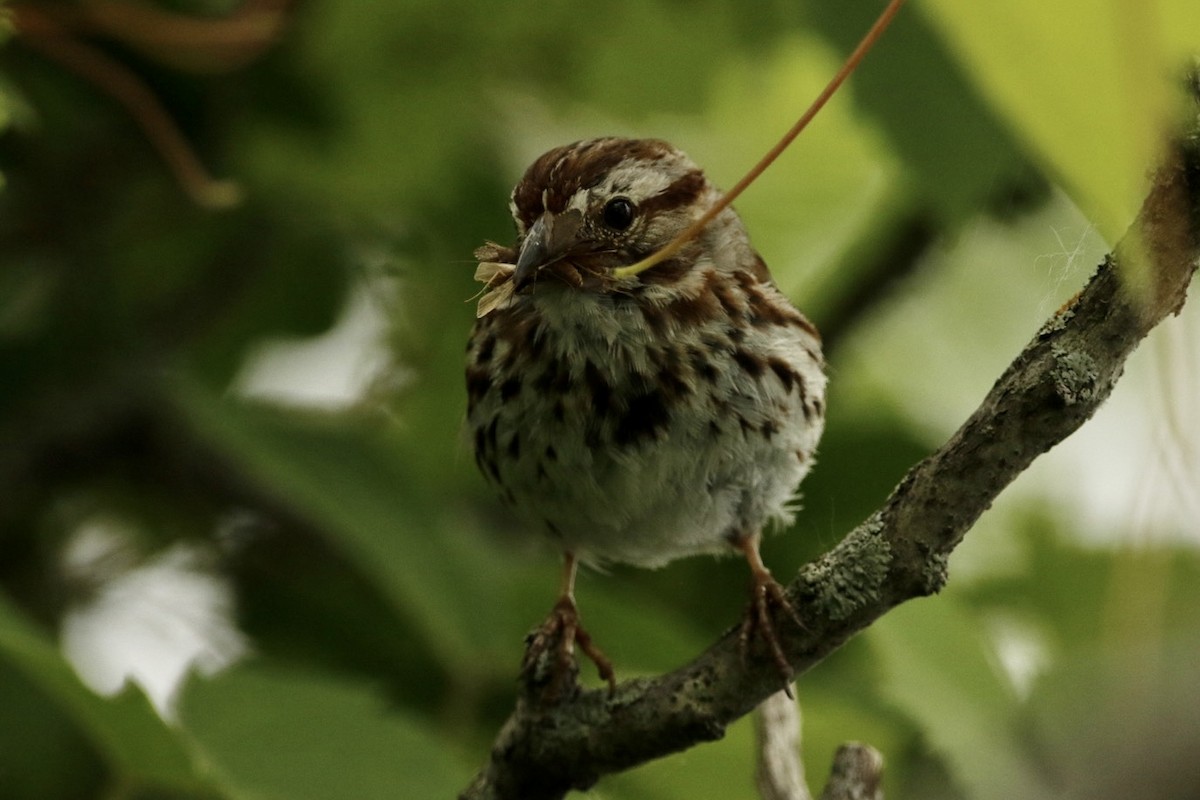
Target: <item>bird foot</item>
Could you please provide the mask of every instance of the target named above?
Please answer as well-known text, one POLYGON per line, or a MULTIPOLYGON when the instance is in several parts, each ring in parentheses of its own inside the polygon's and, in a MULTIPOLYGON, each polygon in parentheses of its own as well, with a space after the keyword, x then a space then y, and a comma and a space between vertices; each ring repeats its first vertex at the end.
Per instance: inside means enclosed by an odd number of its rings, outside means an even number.
POLYGON ((743 660, 747 657, 752 639, 756 636, 765 642, 782 679, 788 696, 792 697, 791 686, 794 677, 794 671, 785 654, 777 633, 774 618, 776 610, 782 610, 799 628, 805 628, 799 616, 787 597, 784 588, 766 568, 753 570, 751 596, 739 630, 739 644, 743 660))
POLYGON ((571 596, 562 596, 557 602, 543 623, 529 634, 521 673, 530 678, 541 678, 549 668, 549 680, 548 699, 557 699, 569 685, 573 685, 578 671, 574 656, 575 644, 596 665, 600 678, 607 682, 611 695, 616 689, 615 673, 611 662, 598 647, 580 623, 577 606, 571 596), (548 665, 544 662, 547 657, 553 659, 548 665))

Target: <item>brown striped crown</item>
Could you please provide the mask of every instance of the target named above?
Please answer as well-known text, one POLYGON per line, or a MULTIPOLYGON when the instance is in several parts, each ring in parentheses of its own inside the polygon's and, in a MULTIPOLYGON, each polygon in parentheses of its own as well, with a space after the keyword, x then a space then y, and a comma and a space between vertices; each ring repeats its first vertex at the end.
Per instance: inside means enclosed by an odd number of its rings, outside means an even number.
MULTIPOLYGON (((512 192, 511 209, 518 231, 517 249, 528 262, 539 261, 526 272, 526 278, 542 267, 561 260, 595 272, 634 262, 665 245, 720 196, 701 170, 686 155, 665 141, 654 139, 628 139, 609 137, 581 141, 547 151, 530 166, 512 192), (525 253, 537 249, 537 259, 525 253), (624 209, 614 209, 614 204, 624 204, 624 209)), ((518 268, 518 284, 523 282, 518 268)))
MULTIPOLYGON (((555 148, 540 156, 528 169, 511 194, 513 215, 522 233, 544 212, 561 213, 577 193, 597 190, 597 199, 608 199, 604 196, 631 192, 629 169, 624 172, 624 179, 601 187, 606 178, 622 166, 662 172, 672 176, 671 185, 654 196, 656 206, 691 204, 698 198, 706 183, 703 173, 686 155, 665 141, 656 139, 628 139, 608 137, 581 141, 555 148)), ((644 202, 651 198, 637 198, 644 202)))

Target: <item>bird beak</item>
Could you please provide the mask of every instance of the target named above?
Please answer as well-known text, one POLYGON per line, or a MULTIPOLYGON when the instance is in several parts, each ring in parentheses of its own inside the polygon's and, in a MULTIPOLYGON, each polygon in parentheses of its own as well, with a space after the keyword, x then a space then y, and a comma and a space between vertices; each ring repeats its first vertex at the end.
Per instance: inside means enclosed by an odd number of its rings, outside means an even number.
POLYGON ((561 259, 578 243, 577 235, 582 225, 583 217, 580 211, 573 209, 560 214, 546 212, 534 222, 527 232, 521 244, 513 278, 515 291, 520 291, 532 282, 539 269, 561 259))

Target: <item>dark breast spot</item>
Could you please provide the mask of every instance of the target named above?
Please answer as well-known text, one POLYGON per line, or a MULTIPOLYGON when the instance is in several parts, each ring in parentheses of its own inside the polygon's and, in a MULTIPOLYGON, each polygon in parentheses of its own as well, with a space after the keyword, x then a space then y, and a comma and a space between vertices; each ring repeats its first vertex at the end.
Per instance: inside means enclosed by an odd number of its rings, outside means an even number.
POLYGON ((568 391, 571 386, 570 374, 560 360, 551 358, 547 361, 544 369, 535 382, 535 388, 542 393, 552 393, 561 394, 568 391))
POLYGON ((500 391, 501 401, 508 401, 517 395, 521 389, 521 381, 518 377, 514 376, 507 379, 501 384, 500 391))
POLYGON ((691 388, 683 378, 678 369, 668 367, 659 372, 657 379, 658 386, 661 390, 666 400, 673 403, 691 392, 691 388))
POLYGON ((612 389, 593 362, 589 360, 585 365, 584 378, 591 396, 593 411, 597 417, 606 417, 610 410, 612 395, 612 389))
POLYGON ((740 270, 732 274, 741 289, 748 309, 748 317, 755 326, 775 325, 800 328, 820 342, 819 332, 788 300, 776 291, 772 291, 772 283, 764 262, 759 256, 753 273, 740 270))
POLYGON ((742 348, 738 348, 733 354, 734 359, 741 368, 751 377, 756 379, 762 376, 767 365, 762 358, 742 348))
POLYGON ((801 407, 806 419, 811 422, 823 416, 824 412, 824 405, 820 399, 816 398, 810 401, 801 394, 801 407))
POLYGON ((498 466, 494 458, 485 454, 482 458, 482 465, 485 471, 485 476, 490 476, 491 480, 497 483, 501 481, 498 466))
POLYGON ((527 351, 530 358, 535 361, 541 360, 542 355, 544 351, 546 340, 543 326, 539 324, 534 326, 527 341, 527 351))
POLYGON ((757 291, 760 282, 752 273, 739 269, 732 272, 732 277, 742 290, 748 294, 757 291))
POLYGON ((491 419, 489 423, 484 429, 484 446, 487 453, 494 453, 497 448, 497 429, 499 418, 498 414, 491 419))
POLYGON ((754 252, 755 263, 752 269, 752 273, 755 278, 761 282, 766 283, 772 280, 769 269, 761 256, 756 252, 754 252))
POLYGON ((745 311, 745 306, 743 300, 738 294, 728 283, 721 281, 714 281, 711 285, 713 295, 727 315, 734 319, 741 319, 745 311))
POLYGON ((492 386, 492 378, 486 369, 475 367, 469 367, 466 372, 466 382, 469 405, 472 407, 485 396, 492 386))
POLYGON ((669 409, 662 394, 656 391, 649 391, 630 398, 626 413, 621 416, 614 433, 614 440, 618 446, 623 447, 638 444, 644 440, 658 437, 666 428, 670 420, 669 409))
POLYGON ((475 357, 475 364, 486 364, 491 360, 494 350, 496 342, 496 336, 489 333, 480 344, 475 357))
POLYGON ((799 373, 792 369, 788 363, 780 358, 773 357, 768 359, 767 364, 779 379, 785 390, 790 393, 797 384, 803 384, 803 378, 799 373))
POLYGON ((650 303, 640 303, 641 312, 647 326, 656 337, 662 338, 667 335, 667 328, 668 316, 667 311, 664 307, 655 305, 650 303))
POLYGON ((652 360, 658 368, 658 384, 670 404, 691 393, 692 388, 685 379, 686 375, 683 350, 678 345, 670 344, 653 355, 652 360))
POLYGON ((689 350, 689 362, 695 375, 707 382, 713 383, 717 380, 718 372, 709 357, 709 354, 700 348, 693 348, 689 350))
POLYGON ((715 297, 709 292, 703 292, 693 297, 687 297, 676 300, 668 306, 668 312, 672 318, 676 320, 678 325, 684 328, 697 326, 717 316, 720 306, 715 297))
POLYGON ((747 295, 753 318, 758 326, 772 325, 801 327, 815 334, 815 330, 800 313, 781 297, 773 299, 766 296, 761 290, 755 289, 747 295))

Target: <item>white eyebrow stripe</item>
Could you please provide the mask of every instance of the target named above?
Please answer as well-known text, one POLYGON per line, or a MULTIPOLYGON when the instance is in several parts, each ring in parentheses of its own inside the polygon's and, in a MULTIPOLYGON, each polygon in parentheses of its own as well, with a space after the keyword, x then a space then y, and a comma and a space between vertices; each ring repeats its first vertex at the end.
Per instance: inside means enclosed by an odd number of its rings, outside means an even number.
POLYGON ((627 159, 616 166, 602 184, 610 192, 616 187, 629 187, 620 193, 626 194, 636 203, 665 191, 686 170, 668 169, 657 166, 651 169, 642 159, 627 159))
POLYGON ((607 195, 626 195, 636 204, 664 192, 695 167, 689 163, 673 160, 666 164, 648 165, 644 159, 631 158, 623 161, 613 168, 603 181, 593 188, 579 190, 568 201, 567 208, 587 211, 590 198, 595 191, 607 195))
POLYGON ((574 209, 586 213, 588 210, 588 199, 591 190, 582 189, 574 193, 567 204, 567 209, 574 209))

